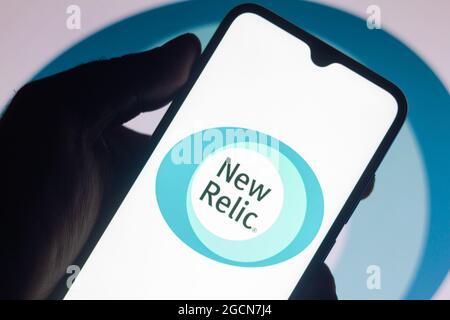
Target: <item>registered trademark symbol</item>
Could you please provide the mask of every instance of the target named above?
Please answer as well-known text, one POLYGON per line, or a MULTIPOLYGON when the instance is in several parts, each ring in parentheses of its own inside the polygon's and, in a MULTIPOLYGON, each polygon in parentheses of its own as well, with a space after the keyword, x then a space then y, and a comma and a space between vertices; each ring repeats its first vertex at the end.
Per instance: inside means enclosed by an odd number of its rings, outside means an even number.
POLYGON ((256 233, 257 232, 257 228, 255 227, 253 227, 252 230, 252 232, 256 233))

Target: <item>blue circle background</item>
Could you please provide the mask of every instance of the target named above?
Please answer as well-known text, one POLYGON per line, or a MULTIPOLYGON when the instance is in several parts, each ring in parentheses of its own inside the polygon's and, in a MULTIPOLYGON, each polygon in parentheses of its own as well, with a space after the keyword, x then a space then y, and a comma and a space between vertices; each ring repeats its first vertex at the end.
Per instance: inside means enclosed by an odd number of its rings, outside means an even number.
MULTIPOLYGON (((449 240, 450 220, 449 210, 450 206, 449 188, 450 176, 450 148, 449 144, 450 132, 450 98, 448 92, 436 76, 418 56, 404 45, 383 30, 368 30, 365 26, 365 21, 341 11, 313 3, 294 0, 277 1, 260 0, 255 2, 266 6, 310 32, 324 39, 398 85, 406 95, 409 107, 408 120, 412 127, 419 143, 425 163, 428 182, 429 207, 428 228, 420 262, 408 290, 403 293, 403 298, 418 299, 426 299, 432 296, 449 270, 450 252, 449 240)), ((128 18, 103 29, 77 44, 56 58, 38 73, 34 78, 41 78, 86 62, 101 58, 113 57, 146 49, 171 36, 205 25, 215 26, 232 7, 245 1, 232 0, 228 1, 213 1, 203 0, 179 3, 150 10, 128 18)), ((204 45, 209 37, 198 33, 204 45)), ((398 226, 398 237, 402 238, 402 227, 398 226)))
MULTIPOLYGON (((178 165, 173 162, 171 154, 173 147, 169 150, 161 162, 157 173, 155 190, 159 208, 167 224, 180 239, 193 249, 202 254, 217 261, 229 264, 246 267, 260 267, 279 263, 293 257, 303 250, 315 237, 320 227, 323 216, 324 205, 321 187, 314 173, 305 160, 292 149, 281 141, 278 140, 278 152, 289 160, 298 172, 304 184, 306 193, 306 210, 303 222, 297 234, 291 242, 272 256, 254 261, 239 261, 226 258, 213 251, 199 239, 189 219, 186 196, 193 176, 200 164, 193 163, 178 165)), ((267 239, 265 234, 253 239, 241 242, 238 246, 245 250, 259 250, 267 239)), ((213 128, 220 131, 223 137, 227 136, 226 130, 243 129, 231 127, 213 128)), ((212 142, 202 140, 202 151, 212 142)), ((231 246, 237 241, 222 241, 224 246, 231 246)), ((179 141, 176 145, 185 139, 189 139, 198 132, 179 141)), ((202 133, 211 129, 205 129, 202 133)))

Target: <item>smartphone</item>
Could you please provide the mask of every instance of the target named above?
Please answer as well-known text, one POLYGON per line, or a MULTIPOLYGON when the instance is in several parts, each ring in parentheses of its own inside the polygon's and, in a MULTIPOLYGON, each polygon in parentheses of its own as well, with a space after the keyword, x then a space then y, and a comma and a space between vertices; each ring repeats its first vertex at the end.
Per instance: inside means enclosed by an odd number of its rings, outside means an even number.
POLYGON ((327 44, 266 9, 256 5, 247 4, 235 8, 226 16, 204 51, 187 85, 173 102, 154 133, 154 151, 67 293, 65 299, 287 299, 317 264, 323 261, 332 247, 338 234, 351 215, 380 163, 406 118, 406 99, 396 86, 327 44))

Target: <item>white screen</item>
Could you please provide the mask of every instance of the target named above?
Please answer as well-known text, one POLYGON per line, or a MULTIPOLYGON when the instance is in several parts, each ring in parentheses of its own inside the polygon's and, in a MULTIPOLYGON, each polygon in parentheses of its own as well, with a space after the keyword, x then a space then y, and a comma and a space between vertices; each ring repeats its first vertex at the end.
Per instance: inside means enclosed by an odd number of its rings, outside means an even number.
MULTIPOLYGON (((129 299, 284 299, 288 298, 334 221, 398 113, 397 103, 389 93, 340 64, 332 64, 327 67, 319 67, 311 62, 309 47, 303 42, 256 14, 244 13, 235 19, 178 112, 66 296, 66 299, 129 299), (155 191, 156 176, 162 160, 172 147, 187 136, 205 129, 217 127, 241 127, 259 131, 276 138, 297 152, 309 165, 320 184, 323 196, 323 218, 314 239, 296 255, 289 259, 271 265, 251 267, 228 264, 209 258, 193 249, 179 238, 168 225, 161 212, 155 191)), ((283 190, 276 194, 280 183, 271 171, 258 177, 271 185, 272 195, 283 198, 283 190)), ((246 238, 246 234, 235 234, 232 227, 217 228, 222 237, 246 238)), ((251 178, 259 174, 258 165, 247 167, 251 178)), ((202 221, 211 226, 218 221, 205 216, 202 221)), ((241 162, 252 158, 252 154, 240 154, 241 162)), ((270 205, 276 211, 280 203, 274 200, 270 205)))

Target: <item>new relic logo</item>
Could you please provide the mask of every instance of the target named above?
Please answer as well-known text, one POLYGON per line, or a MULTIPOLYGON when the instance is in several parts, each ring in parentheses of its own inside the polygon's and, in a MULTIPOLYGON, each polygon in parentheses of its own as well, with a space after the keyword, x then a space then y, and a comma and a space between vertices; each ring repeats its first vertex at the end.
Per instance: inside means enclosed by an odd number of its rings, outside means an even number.
POLYGON ((267 135, 248 129, 227 127, 210 129, 189 136, 173 146, 161 163, 156 180, 156 197, 162 214, 169 226, 179 238, 195 250, 208 257, 224 263, 245 266, 262 266, 277 263, 293 257, 305 248, 314 238, 321 224, 323 212, 323 198, 319 183, 308 164, 293 150, 285 144, 267 135), (201 161, 189 161, 189 159, 201 159, 201 161), (200 140, 199 136, 209 138, 200 140))
POLYGON ((277 167, 265 156, 253 150, 242 147, 229 147, 221 150, 207 158, 194 175, 191 188, 191 200, 193 207, 193 212, 205 228, 219 237, 231 240, 244 240, 253 238, 268 230, 276 220, 282 208, 284 195, 283 186, 277 167))
POLYGON ((256 232, 257 228, 253 226, 252 220, 258 219, 258 214, 249 210, 246 206, 250 206, 250 201, 244 199, 253 197, 259 202, 263 200, 273 189, 264 186, 264 184, 258 184, 256 180, 251 178, 245 172, 237 173, 241 163, 236 163, 232 168, 231 159, 228 157, 223 163, 216 175, 219 178, 224 178, 221 180, 232 185, 236 191, 245 193, 245 195, 239 195, 234 201, 232 197, 221 194, 220 183, 210 180, 201 195, 199 199, 207 202, 210 207, 214 207, 219 213, 224 213, 232 220, 239 223, 245 228, 256 232))

